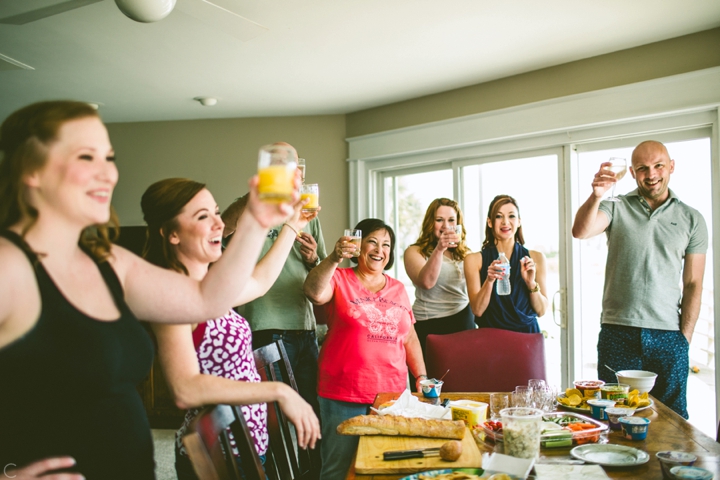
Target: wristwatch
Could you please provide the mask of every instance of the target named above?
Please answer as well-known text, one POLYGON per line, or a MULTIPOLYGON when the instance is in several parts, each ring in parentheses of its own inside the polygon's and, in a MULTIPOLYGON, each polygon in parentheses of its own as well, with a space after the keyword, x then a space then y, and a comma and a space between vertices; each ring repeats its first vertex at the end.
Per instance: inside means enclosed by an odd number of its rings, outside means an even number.
POLYGON ((529 289, 529 293, 536 293, 540 291, 540 286, 538 282, 536 280, 535 285, 536 286, 532 289, 529 289))

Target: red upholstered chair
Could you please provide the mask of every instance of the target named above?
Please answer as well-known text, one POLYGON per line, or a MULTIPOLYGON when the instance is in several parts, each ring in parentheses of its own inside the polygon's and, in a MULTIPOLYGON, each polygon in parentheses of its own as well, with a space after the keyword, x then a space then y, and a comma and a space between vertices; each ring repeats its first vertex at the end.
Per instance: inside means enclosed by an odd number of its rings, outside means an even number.
POLYGON ((483 328, 444 335, 428 335, 426 342, 426 363, 427 373, 430 378, 439 378, 449 369, 444 379, 443 392, 498 392, 513 391, 517 385, 526 385, 529 379, 546 379, 544 337, 539 333, 535 334, 519 333, 506 330, 490 328, 483 328))

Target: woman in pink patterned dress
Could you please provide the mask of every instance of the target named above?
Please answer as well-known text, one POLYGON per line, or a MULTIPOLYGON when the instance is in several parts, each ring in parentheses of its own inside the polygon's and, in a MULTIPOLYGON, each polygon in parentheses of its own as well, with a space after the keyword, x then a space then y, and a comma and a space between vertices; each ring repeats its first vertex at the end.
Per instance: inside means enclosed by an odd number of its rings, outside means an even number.
MULTIPOLYGON (((222 316, 196 325, 176 325, 154 328, 159 346, 159 357, 177 406, 188 410, 185 421, 176 436, 176 468, 179 480, 196 478, 181 440, 189 424, 204 404, 240 404, 259 455, 264 456, 268 446, 266 402, 277 401, 296 428, 299 446, 313 448, 320 435, 318 420, 311 407, 292 388, 281 382, 261 382, 252 355, 252 336, 248 322, 232 309, 222 316)), ((188 179, 172 178, 157 182, 149 187, 143 195, 141 205, 149 229, 144 255, 152 263, 183 273, 200 281, 207 274, 209 266, 221 257, 221 240, 224 227, 217 204, 205 185, 188 179)), ((242 304, 264 294, 276 279, 295 240, 295 231, 301 230, 316 214, 305 216, 299 203, 292 218, 287 221, 272 249, 257 265, 237 304, 242 304)))

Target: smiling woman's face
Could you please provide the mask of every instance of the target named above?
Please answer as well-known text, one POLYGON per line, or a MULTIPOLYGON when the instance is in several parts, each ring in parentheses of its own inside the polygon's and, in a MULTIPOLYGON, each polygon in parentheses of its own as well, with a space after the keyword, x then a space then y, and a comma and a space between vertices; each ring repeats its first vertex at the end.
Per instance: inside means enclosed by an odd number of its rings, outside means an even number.
POLYGON ((178 259, 187 266, 192 263, 207 264, 217 261, 222 253, 221 241, 224 224, 221 219, 219 209, 212 195, 207 189, 203 189, 195 195, 191 201, 187 203, 181 212, 176 218, 177 224, 177 229, 169 235, 169 241, 177 250, 178 259))
POLYGON ((363 268, 375 273, 382 273, 389 261, 391 249, 391 238, 386 229, 379 229, 370 233, 364 237, 361 244, 360 255, 358 259, 358 265, 363 268))
POLYGON ((514 238, 520 224, 519 214, 516 206, 512 203, 507 203, 500 207, 494 219, 488 219, 488 225, 492 228, 494 237, 498 241, 510 239, 514 238))

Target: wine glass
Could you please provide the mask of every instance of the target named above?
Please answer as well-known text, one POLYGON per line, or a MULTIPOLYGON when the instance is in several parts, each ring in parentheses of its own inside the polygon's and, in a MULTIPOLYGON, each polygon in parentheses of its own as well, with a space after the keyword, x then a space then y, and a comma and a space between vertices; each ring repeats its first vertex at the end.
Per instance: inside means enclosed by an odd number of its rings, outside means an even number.
POLYGON ((504 393, 492 393, 490 396, 490 402, 491 420, 496 420, 494 419, 500 418, 500 411, 510 406, 509 395, 504 393))
POLYGON ((616 157, 612 157, 608 160, 611 164, 610 166, 606 166, 605 169, 615 173, 616 182, 613 183, 611 195, 607 200, 613 202, 617 202, 621 200, 615 195, 615 189, 616 185, 624 176, 627 171, 627 162, 625 158, 616 157))

